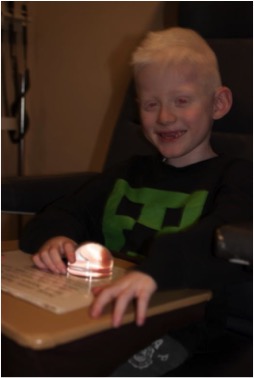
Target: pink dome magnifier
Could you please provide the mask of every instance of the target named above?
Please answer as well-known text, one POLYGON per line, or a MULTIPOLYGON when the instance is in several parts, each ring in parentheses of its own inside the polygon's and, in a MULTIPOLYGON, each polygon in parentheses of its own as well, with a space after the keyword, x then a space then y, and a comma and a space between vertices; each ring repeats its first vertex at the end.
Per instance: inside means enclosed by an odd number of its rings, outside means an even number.
POLYGON ((113 258, 109 250, 105 247, 97 243, 89 242, 80 245, 75 251, 76 259, 75 263, 68 263, 67 272, 73 275, 85 277, 90 278, 102 278, 111 276, 113 272, 113 264, 114 266, 113 258))

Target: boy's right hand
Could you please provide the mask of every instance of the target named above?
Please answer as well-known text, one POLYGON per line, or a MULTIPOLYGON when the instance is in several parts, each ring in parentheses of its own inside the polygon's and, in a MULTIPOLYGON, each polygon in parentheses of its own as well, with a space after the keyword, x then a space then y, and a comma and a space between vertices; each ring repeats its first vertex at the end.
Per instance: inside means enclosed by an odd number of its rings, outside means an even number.
POLYGON ((55 237, 50 239, 45 243, 43 245, 35 255, 33 255, 32 259, 35 265, 39 268, 44 270, 48 270, 54 273, 62 274, 66 274, 67 270, 66 266, 62 258, 65 257, 71 263, 75 263, 75 250, 77 246, 77 243, 73 241, 73 240, 63 236, 58 236, 60 237, 55 237))

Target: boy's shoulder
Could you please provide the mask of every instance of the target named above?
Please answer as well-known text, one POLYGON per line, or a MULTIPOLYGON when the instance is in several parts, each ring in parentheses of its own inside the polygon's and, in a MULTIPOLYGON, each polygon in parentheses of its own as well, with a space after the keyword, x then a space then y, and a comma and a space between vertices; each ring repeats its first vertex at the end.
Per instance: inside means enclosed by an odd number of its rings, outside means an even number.
POLYGON ((253 163, 249 160, 244 158, 236 157, 228 155, 220 154, 217 159, 212 159, 213 161, 212 162, 213 168, 226 174, 233 174, 234 176, 246 174, 246 172, 248 172, 252 171, 253 167, 253 163))
POLYGON ((245 185, 250 188, 252 187, 253 169, 253 162, 247 159, 243 158, 228 156, 221 156, 218 166, 218 170, 220 170, 219 174, 224 183, 234 183, 234 185, 245 185))
POLYGON ((221 156, 221 160, 225 166, 233 167, 235 169, 240 169, 245 167, 247 169, 252 169, 253 165, 253 163, 251 160, 244 158, 231 156, 223 155, 221 156))

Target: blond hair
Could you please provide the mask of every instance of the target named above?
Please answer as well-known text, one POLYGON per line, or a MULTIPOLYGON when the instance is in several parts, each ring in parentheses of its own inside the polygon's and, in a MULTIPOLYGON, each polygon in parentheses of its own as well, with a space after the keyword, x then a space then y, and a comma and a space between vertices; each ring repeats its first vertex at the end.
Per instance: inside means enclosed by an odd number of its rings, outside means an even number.
POLYGON ((164 63, 178 67, 184 64, 192 65, 207 83, 215 88, 221 85, 221 80, 218 65, 217 58, 214 52, 204 39, 199 34, 193 30, 179 27, 174 27, 168 29, 156 32, 149 32, 147 36, 134 52, 132 58, 132 63, 134 70, 134 74, 136 74, 145 66, 154 63, 164 63))

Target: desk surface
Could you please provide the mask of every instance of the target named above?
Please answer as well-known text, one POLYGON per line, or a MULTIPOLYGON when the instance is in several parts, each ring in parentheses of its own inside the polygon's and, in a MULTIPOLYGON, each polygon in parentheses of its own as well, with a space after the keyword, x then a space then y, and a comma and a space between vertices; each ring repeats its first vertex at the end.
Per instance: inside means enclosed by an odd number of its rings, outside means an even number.
MULTIPOLYGON (((98 319, 94 319, 90 317, 88 308, 84 308, 64 314, 58 315, 43 309, 6 293, 2 293, 2 330, 3 334, 20 345, 39 350, 50 348, 75 340, 107 330, 112 327, 111 318, 111 310, 110 306, 106 309, 104 314, 98 319)), ((208 301, 212 295, 210 291, 185 289, 183 290, 173 290, 158 292, 154 295, 148 309, 148 317, 176 310, 208 301)), ((130 305, 122 323, 127 324, 133 322, 135 318, 134 307, 130 305)), ((6 251, 15 249, 17 246, 16 242, 2 242, 2 250, 6 251)), ((131 264, 125 261, 116 259, 116 265, 127 268, 131 264)))

